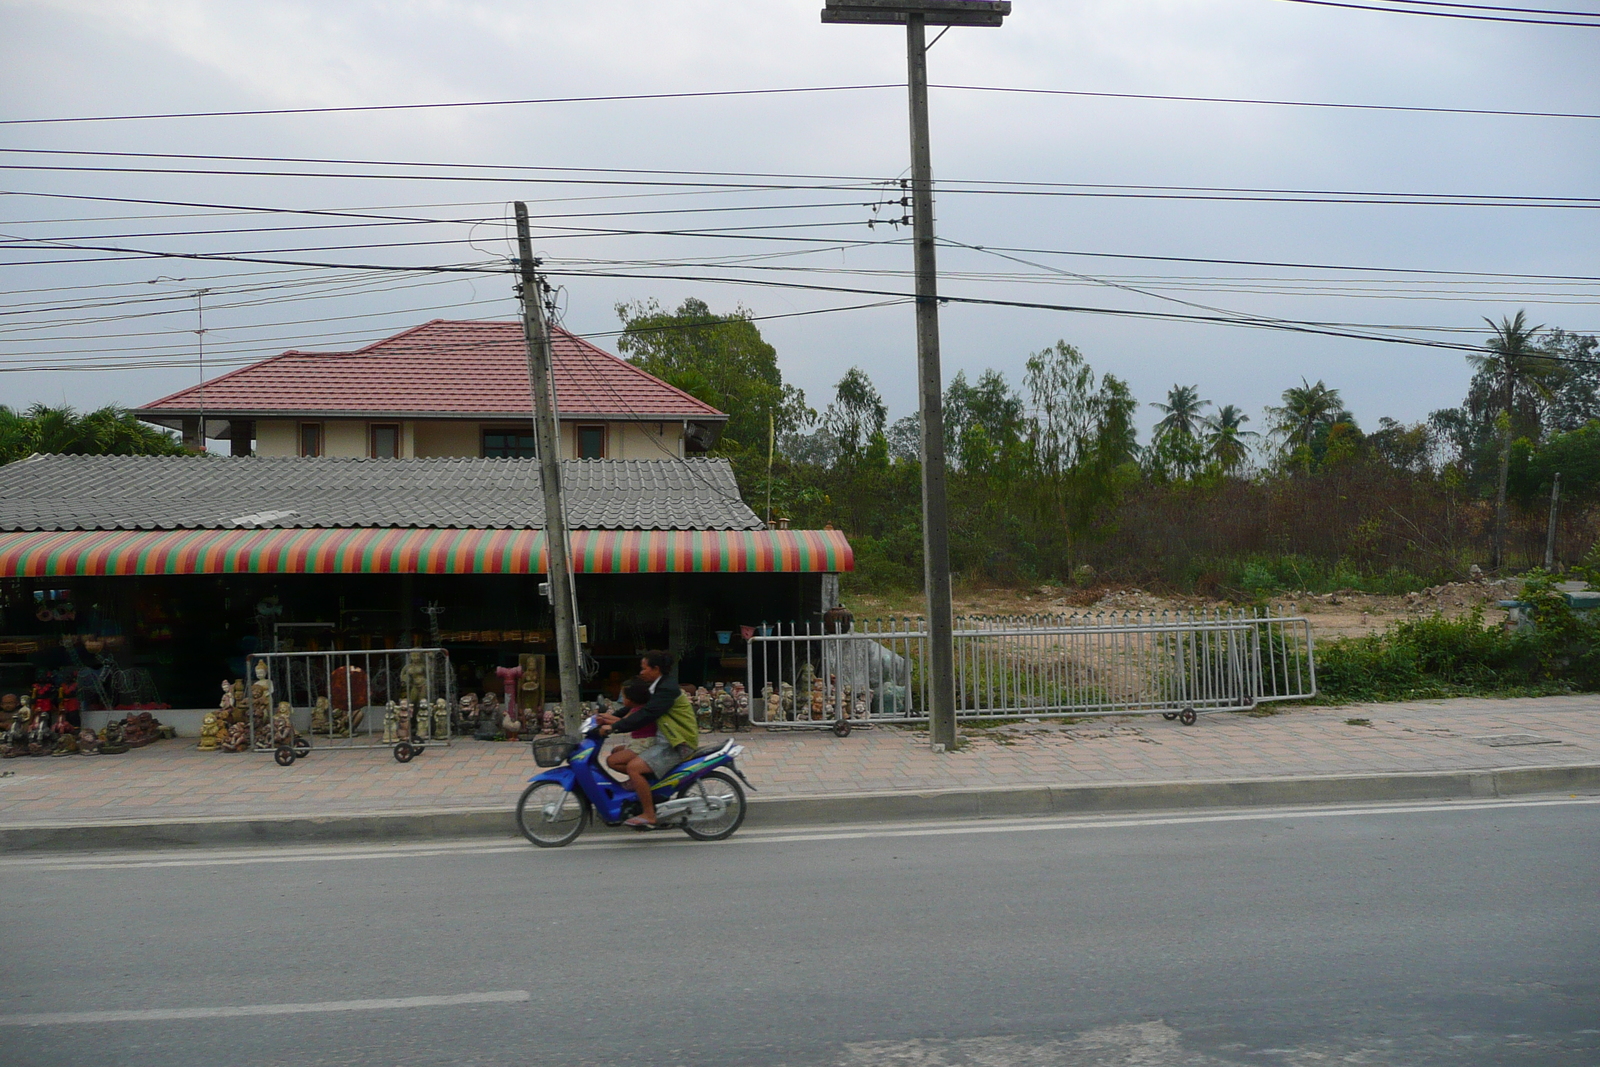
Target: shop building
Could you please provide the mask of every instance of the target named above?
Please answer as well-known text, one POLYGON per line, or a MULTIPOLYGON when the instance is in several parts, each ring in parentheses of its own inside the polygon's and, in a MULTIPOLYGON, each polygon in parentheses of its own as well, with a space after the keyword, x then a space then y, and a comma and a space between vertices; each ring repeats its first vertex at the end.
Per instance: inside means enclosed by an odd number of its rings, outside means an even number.
MULTIPOLYGON (((221 679, 242 677, 247 654, 277 649, 373 649, 441 645, 449 650, 460 690, 483 689, 497 666, 515 666, 522 653, 554 655, 553 620, 540 588, 546 566, 538 461, 524 458, 148 457, 35 456, 0 468, 0 691, 21 691, 39 677, 68 678, 90 670, 113 686, 151 686, 161 703, 183 710, 214 706, 221 679)), ((769 530, 743 501, 726 460, 673 459, 566 460, 563 469, 580 619, 587 632, 585 697, 611 689, 636 668, 639 651, 663 646, 681 653, 681 679, 698 683, 744 677, 740 627, 819 620, 826 592, 854 562, 840 531, 769 530)), ((172 713, 181 733, 191 725, 172 713)), ((86 710, 94 698, 79 688, 86 710)))
MULTIPOLYGON (((199 451, 202 440, 226 440, 233 456, 364 458, 530 458, 535 454, 527 352, 522 323, 434 320, 351 352, 290 352, 250 365, 134 409, 138 418, 182 433, 186 444, 199 451)), ((551 327, 553 372, 564 459, 679 460, 712 449, 728 417, 724 413, 563 329, 551 327)))

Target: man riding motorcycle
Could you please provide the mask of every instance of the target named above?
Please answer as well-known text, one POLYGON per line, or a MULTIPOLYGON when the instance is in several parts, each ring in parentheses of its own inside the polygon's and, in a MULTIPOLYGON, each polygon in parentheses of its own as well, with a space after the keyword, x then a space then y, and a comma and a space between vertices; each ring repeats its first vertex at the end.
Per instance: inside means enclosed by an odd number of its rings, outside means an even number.
POLYGON ((659 779, 692 754, 698 745, 698 729, 693 707, 680 688, 664 676, 673 663, 670 653, 650 650, 641 658, 639 680, 643 685, 631 695, 646 696, 645 700, 622 716, 598 715, 601 736, 616 732, 632 732, 654 723, 658 734, 638 750, 620 749, 613 752, 607 765, 625 773, 640 801, 642 814, 626 820, 624 825, 641 829, 653 828, 656 824, 656 814, 649 776, 659 779))

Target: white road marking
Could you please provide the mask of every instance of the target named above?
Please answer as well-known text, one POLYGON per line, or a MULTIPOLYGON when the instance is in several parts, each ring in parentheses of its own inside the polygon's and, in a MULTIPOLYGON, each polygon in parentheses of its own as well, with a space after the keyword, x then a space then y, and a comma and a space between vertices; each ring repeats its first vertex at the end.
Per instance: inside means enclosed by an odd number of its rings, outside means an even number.
MULTIPOLYGON (((1072 831, 1300 819, 1427 814, 1448 812, 1598 805, 1600 796, 1574 796, 1539 800, 1506 799, 1321 807, 1247 809, 1184 815, 1077 816, 982 819, 746 831, 722 843, 720 847, 962 835, 1072 831)), ((58 855, 0 858, 0 867, 50 871, 232 866, 254 864, 349 861, 506 853, 551 854, 617 849, 707 847, 673 833, 663 841, 661 833, 593 836, 560 850, 536 850, 531 844, 464 840, 407 845, 262 847, 249 849, 113 853, 92 853, 69 857, 58 855)))
POLYGON ((405 1009, 447 1006, 528 1002, 532 998, 526 989, 465 994, 358 1000, 259 1005, 234 1005, 188 1008, 95 1011, 0 1015, 0 1026, 76 1025, 90 1023, 120 1023, 200 1019, 207 1020, 235 1017, 405 1009))

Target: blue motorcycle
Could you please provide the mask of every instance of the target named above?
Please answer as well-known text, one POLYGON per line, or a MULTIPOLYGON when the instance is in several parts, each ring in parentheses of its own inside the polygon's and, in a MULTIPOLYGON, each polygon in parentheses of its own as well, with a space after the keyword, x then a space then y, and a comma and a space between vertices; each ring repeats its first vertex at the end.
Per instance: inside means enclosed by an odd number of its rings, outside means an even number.
MULTIPOLYGON (((535 776, 515 806, 518 827, 531 842, 540 847, 563 847, 579 837, 595 813, 606 826, 616 827, 642 811, 639 801, 631 786, 612 777, 599 761, 603 743, 595 717, 588 718, 581 727, 582 741, 574 743, 558 737, 534 741, 534 756, 539 766, 552 768, 535 776)), ((694 840, 716 841, 728 838, 741 826, 746 814, 746 797, 740 783, 750 784, 734 761, 745 749, 731 740, 718 747, 703 747, 656 781, 652 790, 657 816, 656 829, 681 829, 694 840)))

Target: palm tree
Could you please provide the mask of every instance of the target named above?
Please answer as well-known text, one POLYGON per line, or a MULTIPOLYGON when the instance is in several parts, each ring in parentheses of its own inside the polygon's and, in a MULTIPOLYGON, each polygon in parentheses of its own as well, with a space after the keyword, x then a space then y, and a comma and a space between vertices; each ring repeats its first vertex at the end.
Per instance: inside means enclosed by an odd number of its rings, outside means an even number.
POLYGON ((35 404, 20 412, 0 404, 0 464, 11 462, 35 453, 94 455, 180 455, 186 451, 180 443, 160 430, 141 422, 129 412, 112 406, 81 414, 70 407, 49 407, 42 404, 35 404))
POLYGON ((1302 385, 1285 390, 1282 396, 1283 406, 1269 406, 1265 409, 1270 421, 1270 432, 1281 439, 1284 456, 1292 455, 1303 448, 1308 470, 1311 462, 1311 449, 1319 431, 1333 425, 1347 415, 1338 390, 1328 388, 1321 379, 1312 386, 1302 377, 1302 385))
POLYGON ((1241 425, 1250 419, 1236 405, 1228 404, 1220 407, 1215 415, 1202 420, 1208 431, 1204 439, 1207 456, 1224 472, 1230 472, 1244 464, 1248 457, 1250 445, 1243 439, 1259 437, 1256 432, 1243 430, 1241 425))
POLYGON ((1491 319, 1485 319, 1493 332, 1486 344, 1484 355, 1472 354, 1467 357, 1476 370, 1489 378, 1500 394, 1501 412, 1499 419, 1500 443, 1496 497, 1495 524, 1491 563, 1496 570, 1502 565, 1506 521, 1505 514, 1510 451, 1512 442, 1511 414, 1520 399, 1548 400, 1552 393, 1552 372, 1554 365, 1533 339, 1544 326, 1528 326, 1524 311, 1519 310, 1513 319, 1503 319, 1497 326, 1491 319))
POLYGON ((1154 437, 1174 436, 1192 439, 1196 437, 1198 428, 1205 421, 1200 413, 1203 408, 1210 405, 1212 401, 1199 399, 1197 386, 1174 386, 1168 392, 1167 404, 1156 402, 1151 405, 1164 413, 1164 417, 1154 427, 1154 437))

